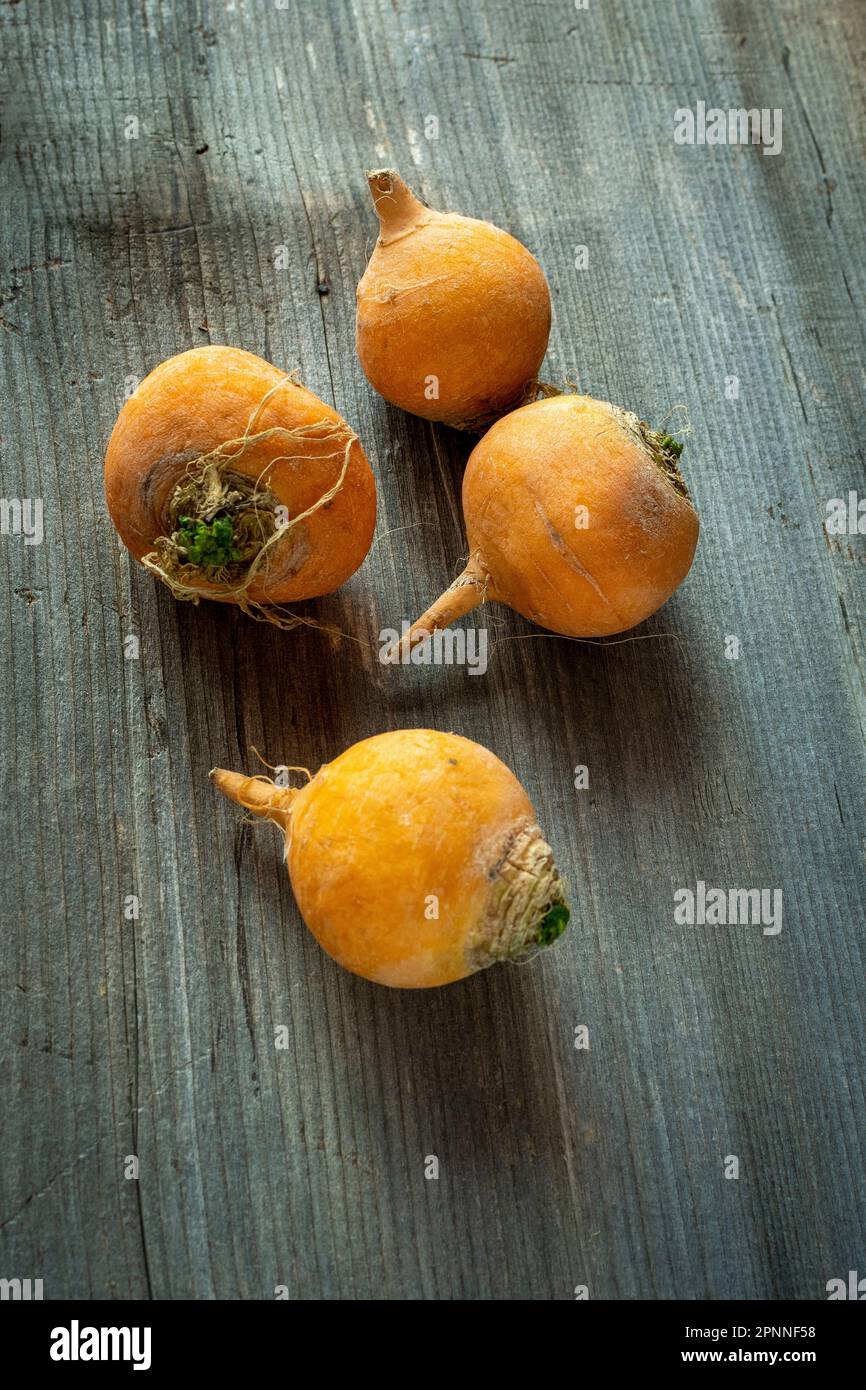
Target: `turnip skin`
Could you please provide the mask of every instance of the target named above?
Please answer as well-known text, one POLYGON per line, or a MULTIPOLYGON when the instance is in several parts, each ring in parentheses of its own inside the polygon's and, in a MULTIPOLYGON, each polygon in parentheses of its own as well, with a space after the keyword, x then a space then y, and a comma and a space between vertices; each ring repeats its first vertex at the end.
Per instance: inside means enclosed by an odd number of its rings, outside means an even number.
POLYGON ((566 637, 597 638, 629 630, 657 611, 685 578, 693 561, 700 525, 677 464, 680 445, 652 431, 629 412, 587 396, 560 395, 522 407, 494 424, 472 451, 464 476, 462 499, 471 559, 462 575, 415 623, 403 643, 410 647, 488 599, 502 602, 540 626, 566 637))
POLYGON ((519 241, 491 223, 453 213, 440 213, 419 202, 393 170, 378 170, 367 175, 382 230, 358 289, 356 335, 358 356, 370 383, 388 402, 421 417, 464 429, 480 429, 527 397, 546 352, 551 320, 550 294, 544 274, 535 258, 519 241))
POLYGON ((217 770, 211 775, 222 791, 256 813, 276 821, 286 831, 286 856, 293 889, 303 918, 323 949, 346 969, 376 983, 401 988, 427 988, 457 981, 496 961, 520 958, 559 935, 567 918, 563 886, 524 789, 503 762, 481 746, 459 736, 421 729, 383 733, 353 745, 299 790, 281 790, 264 781, 217 770))

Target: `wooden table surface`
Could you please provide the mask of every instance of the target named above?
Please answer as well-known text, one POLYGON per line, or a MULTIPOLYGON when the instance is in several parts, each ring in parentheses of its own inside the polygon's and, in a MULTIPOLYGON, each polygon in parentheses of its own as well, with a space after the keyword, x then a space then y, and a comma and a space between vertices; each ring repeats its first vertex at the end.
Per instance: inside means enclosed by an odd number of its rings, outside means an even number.
POLYGON ((866 1269, 864 1073, 864 536, 826 531, 828 501, 863 497, 866 12, 857 0, 656 0, 526 1, 373 0, 309 5, 293 0, 3 0, 1 310, 3 498, 43 499, 44 543, 2 535, 3 874, 1 1276, 43 1278, 45 1297, 291 1298, 570 1299, 581 1286, 594 1298, 826 1298, 826 1281, 866 1269), (400 414, 373 394, 353 353, 354 291, 376 233, 364 168, 393 165, 429 202, 504 225, 538 254, 553 287, 554 323, 544 374, 688 431, 682 463, 703 522, 695 567, 674 600, 626 641, 568 643, 491 606, 489 668, 387 668, 377 661, 379 629, 413 617, 457 573, 465 548, 458 489, 472 439, 400 414), (392 992, 341 972, 301 926, 273 831, 246 824, 207 782, 213 764, 258 771, 253 746, 270 762, 316 766, 370 733, 414 725, 458 731, 494 749, 523 779, 570 884, 574 922, 555 950, 524 968, 500 967, 439 992, 392 992), (312 628, 285 634, 217 605, 180 605, 121 549, 103 505, 104 443, 130 386, 171 353, 207 342, 239 344, 299 375, 355 425, 377 474, 380 510, 375 548, 348 586, 302 611, 359 639, 335 642, 312 628), (674 892, 698 884, 782 891, 783 929, 675 925, 674 892), (706 106, 782 109, 783 148, 676 143, 674 112, 706 106))

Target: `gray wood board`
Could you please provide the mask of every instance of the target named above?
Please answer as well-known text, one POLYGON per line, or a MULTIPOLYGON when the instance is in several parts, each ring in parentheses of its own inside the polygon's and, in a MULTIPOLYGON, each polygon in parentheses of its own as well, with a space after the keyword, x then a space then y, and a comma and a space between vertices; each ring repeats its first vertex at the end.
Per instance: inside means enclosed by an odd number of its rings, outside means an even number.
POLYGON ((2 4, 2 496, 45 499, 45 543, 0 537, 4 646, 0 724, 4 793, 0 1276, 43 1278, 46 1297, 272 1298, 281 1284, 296 1298, 571 1298, 581 1284, 596 1298, 826 1297, 826 1281, 863 1266, 866 1207, 863 1038, 864 538, 825 532, 826 500, 864 491, 864 8, 856 2, 699 0, 450 4, 440 0, 360 0, 355 4, 27 1, 2 4), (682 463, 704 522, 697 560, 685 587, 629 641, 586 645, 543 636, 507 610, 490 608, 490 669, 381 667, 377 632, 414 616, 457 572, 465 547, 458 483, 472 441, 389 409, 365 383, 353 350, 354 289, 376 234, 363 168, 392 163, 431 204, 487 218, 519 235, 544 263, 556 313, 545 375, 674 424, 691 420, 682 463), (258 771, 255 755, 316 768, 361 736, 416 724, 458 731, 494 749, 524 780, 571 885, 575 921, 554 952, 524 968, 498 968, 442 992, 389 992, 339 971, 300 924, 273 831, 246 825, 207 783, 213 764, 258 771), (217 605, 179 605, 122 551, 103 506, 101 457, 128 383, 174 352, 209 341, 239 344, 300 375, 356 426, 378 476, 378 540, 347 587, 303 611, 360 639, 336 644, 311 629, 285 635, 217 605), (696 884, 783 890, 783 930, 674 926, 674 892, 696 884), (783 151, 674 143, 674 110, 696 105, 783 109, 783 151), (124 919, 126 895, 140 898, 139 921, 124 919), (439 1181, 424 1179, 425 1156, 439 1157, 439 1181), (575 766, 589 767, 589 789, 574 790, 575 766), (139 1180, 124 1177, 126 1155, 140 1158, 139 1180))

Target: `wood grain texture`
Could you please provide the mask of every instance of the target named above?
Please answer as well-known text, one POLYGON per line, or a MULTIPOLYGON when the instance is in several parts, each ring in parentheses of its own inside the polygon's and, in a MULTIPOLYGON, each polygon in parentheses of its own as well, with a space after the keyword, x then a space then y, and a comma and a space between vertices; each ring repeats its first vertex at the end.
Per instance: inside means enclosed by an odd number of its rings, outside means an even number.
POLYGON ((827 1280, 864 1266, 866 1198, 863 913, 864 537, 826 535, 825 503, 864 483, 864 10, 857 0, 688 0, 591 2, 376 0, 280 7, 266 0, 23 0, 0 5, 3 83, 0 293, 2 496, 45 499, 45 543, 2 535, 3 878, 1 1276, 43 1278, 46 1297, 270 1298, 281 1284, 296 1298, 567 1299, 583 1284, 594 1298, 824 1298, 827 1280), (541 636, 515 615, 490 608, 490 670, 383 668, 376 659, 378 629, 413 618, 457 572, 464 547, 458 497, 469 440, 392 411, 367 388, 353 352, 354 291, 375 233, 363 168, 394 165, 428 201, 504 225, 543 260, 556 314, 545 373, 661 421, 684 403, 692 426, 682 461, 704 524, 689 582, 631 641, 586 645, 541 636), (213 764, 255 771, 255 756, 316 767, 361 736, 415 724, 455 730, 488 745, 521 776, 556 849, 577 909, 571 930, 545 959, 425 994, 389 992, 339 972, 301 927, 273 833, 245 825, 207 784, 213 764), (170 354, 207 341, 237 343, 299 374, 356 426, 378 475, 381 514, 374 551, 349 586, 305 610, 358 638, 337 645, 310 629, 284 635, 215 605, 178 605, 119 548, 101 497, 103 448, 128 385, 170 354), (673 111, 697 103, 783 109, 783 151, 675 145, 673 111), (674 927, 673 891, 697 883, 783 890, 784 929, 674 927), (589 790, 573 789, 575 765, 589 767, 589 790), (722 1175, 729 1154, 740 1156, 739 1181, 722 1175), (126 895, 140 898, 139 920, 124 919, 126 895), (129 1154, 140 1157, 139 1181, 123 1177, 129 1154))

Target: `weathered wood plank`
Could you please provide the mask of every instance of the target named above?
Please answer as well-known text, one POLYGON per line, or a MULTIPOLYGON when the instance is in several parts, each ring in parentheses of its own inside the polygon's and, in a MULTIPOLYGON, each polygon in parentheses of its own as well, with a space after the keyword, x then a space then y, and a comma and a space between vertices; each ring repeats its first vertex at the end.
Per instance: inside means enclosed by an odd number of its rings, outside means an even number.
POLYGON ((45 544, 0 537, 4 646, 0 731, 4 773, 3 1158, 0 1173, 0 1275, 44 1278, 46 1296, 268 1297, 283 1283, 295 1297, 568 1298, 581 1283, 596 1297, 812 1297, 861 1261, 866 1210, 863 1027, 864 539, 826 535, 826 500, 863 489, 864 323, 862 73, 866 25, 856 2, 597 4, 365 0, 354 7, 119 0, 0 5, 4 51, 0 287, 2 496, 44 499, 45 544), (543 637, 507 611, 490 609, 490 670, 382 668, 376 658, 378 630, 414 616, 456 571, 465 545, 457 497, 469 441, 401 415, 372 395, 353 355, 354 290, 375 233, 362 170, 388 161, 432 201, 504 224, 540 255, 552 285, 556 315, 546 373, 660 419, 685 404, 691 427, 683 462, 705 525, 689 584, 633 640, 596 646, 543 637), (423 997, 385 992, 337 971, 301 927, 273 836, 239 823, 206 782, 211 765, 254 767, 254 755, 316 767, 358 737, 412 724, 454 729, 491 747, 525 780, 574 890, 576 922, 551 957, 423 997), (283 635, 220 609, 178 606, 120 550, 101 499, 101 454, 128 383, 174 352, 206 341, 238 343, 300 374, 356 426, 378 474, 381 519, 374 551, 350 585, 308 611, 359 639, 336 646, 312 630, 283 635), (673 892, 696 883, 782 889, 784 929, 674 927, 673 892), (673 112, 697 103, 783 109, 783 151, 675 145, 673 112), (425 1155, 440 1157, 440 1181, 424 1181, 425 1155), (724 1180, 727 1154, 740 1157, 740 1180, 724 1180), (590 1028, 590 1052, 573 1048, 579 1024, 590 1028), (573 789, 576 765, 589 767, 589 790, 573 789), (140 898, 139 920, 123 918, 127 894, 140 898), (139 1181, 123 1177, 128 1154, 140 1158, 139 1181))

